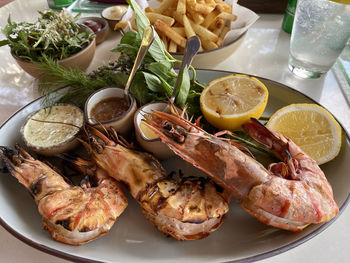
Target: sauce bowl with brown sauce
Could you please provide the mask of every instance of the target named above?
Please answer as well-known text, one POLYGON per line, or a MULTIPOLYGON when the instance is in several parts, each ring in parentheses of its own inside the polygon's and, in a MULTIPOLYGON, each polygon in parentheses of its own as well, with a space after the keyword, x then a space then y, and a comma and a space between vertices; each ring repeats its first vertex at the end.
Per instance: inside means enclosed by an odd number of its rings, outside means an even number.
POLYGON ((107 87, 94 92, 87 100, 85 106, 85 117, 88 124, 96 127, 102 129, 102 126, 107 127, 112 126, 116 131, 125 136, 128 135, 133 128, 133 117, 135 112, 137 108, 136 101, 132 95, 129 95, 130 100, 130 104, 125 100, 124 95, 124 90, 120 88, 114 87, 107 87))

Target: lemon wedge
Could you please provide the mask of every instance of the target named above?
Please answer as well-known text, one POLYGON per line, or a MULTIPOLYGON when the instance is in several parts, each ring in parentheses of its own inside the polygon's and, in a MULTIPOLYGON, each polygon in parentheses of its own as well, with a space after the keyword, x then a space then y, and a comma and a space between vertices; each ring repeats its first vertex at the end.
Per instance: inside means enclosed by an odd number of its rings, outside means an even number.
POLYGON ((228 130, 235 130, 240 129, 242 124, 249 120, 251 117, 260 118, 265 109, 268 98, 268 91, 264 84, 255 78, 247 75, 235 74, 217 79, 209 83, 203 91, 200 98, 200 104, 201 110, 206 120, 216 128, 228 130))
POLYGON ((276 111, 271 117, 266 126, 271 129, 279 132, 289 138, 299 146, 303 149, 302 150, 315 160, 319 165, 328 162, 337 156, 341 147, 341 127, 331 114, 322 107, 315 104, 291 104, 276 111))

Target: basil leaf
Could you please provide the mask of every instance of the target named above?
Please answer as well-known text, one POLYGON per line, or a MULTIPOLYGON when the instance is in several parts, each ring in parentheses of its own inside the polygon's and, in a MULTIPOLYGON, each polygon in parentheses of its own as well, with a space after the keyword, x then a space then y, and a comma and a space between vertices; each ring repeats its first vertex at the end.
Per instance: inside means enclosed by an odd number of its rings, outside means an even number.
POLYGON ((168 67, 170 63, 163 61, 161 62, 157 62, 151 63, 146 66, 147 71, 148 70, 159 77, 163 78, 166 81, 173 85, 175 84, 175 79, 177 78, 177 74, 173 71, 172 72, 172 67, 168 67))
POLYGON ((156 94, 154 94, 150 93, 148 89, 145 89, 145 80, 143 72, 137 72, 133 80, 132 84, 130 88, 130 92, 134 95, 135 99, 142 105, 157 98, 156 94))
POLYGON ((140 46, 141 40, 140 36, 139 35, 136 31, 131 30, 127 32, 126 32, 122 38, 120 42, 120 44, 128 44, 138 46, 140 46))
MULTIPOLYGON (((155 33, 154 41, 153 42, 148 52, 151 54, 155 61, 164 61, 174 62, 175 60, 167 51, 162 41, 159 37, 157 33, 155 33)), ((147 17, 144 12, 140 7, 135 0, 126 0, 127 2, 131 7, 134 11, 135 15, 136 23, 139 33, 140 36, 142 36, 144 28, 149 25, 150 25, 150 23, 147 17)))
POLYGON ((189 66, 185 66, 182 72, 178 73, 180 74, 179 79, 179 85, 178 92, 176 98, 176 102, 180 107, 184 107, 186 103, 187 98, 189 93, 190 87, 190 79, 188 67, 189 66))
POLYGON ((148 89, 149 89, 154 92, 159 92, 159 93, 163 92, 162 83, 160 79, 155 75, 146 72, 142 72, 144 76, 148 89))

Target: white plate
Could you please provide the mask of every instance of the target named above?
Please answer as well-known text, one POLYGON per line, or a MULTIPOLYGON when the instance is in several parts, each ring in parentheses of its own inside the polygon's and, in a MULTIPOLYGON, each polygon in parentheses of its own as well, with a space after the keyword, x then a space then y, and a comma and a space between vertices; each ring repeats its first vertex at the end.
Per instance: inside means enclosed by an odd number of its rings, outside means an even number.
MULTIPOLYGON (((250 262, 275 255, 297 246, 318 234, 331 224, 335 219, 327 223, 310 226, 300 233, 292 233, 267 226, 261 223, 246 213, 233 201, 230 206, 230 210, 223 225, 206 239, 195 241, 178 241, 167 237, 156 229, 144 218, 137 203, 130 198, 129 206, 116 222, 110 233, 88 244, 78 247, 63 244, 52 240, 47 232, 41 227, 41 217, 33 200, 25 188, 18 183, 16 179, 7 174, 0 174, 0 224, 19 239, 32 246, 45 252, 76 262, 140 262, 210 262, 223 262, 227 261, 240 262, 250 262)), ((350 167, 350 146, 349 137, 343 129, 342 149, 338 157, 334 160, 322 166, 322 168, 333 187, 335 199, 342 212, 349 201, 350 181, 348 174, 350 167)), ((270 95, 265 115, 269 115, 281 107, 292 103, 315 102, 304 95, 281 84, 268 80, 260 78, 269 89, 270 95)), ((3 124, 0 128, 0 145, 11 146, 20 141, 20 128, 27 115, 41 107, 39 99, 22 108, 3 124)), ((197 70, 197 78, 204 83, 208 83, 212 80, 231 73, 219 71, 197 70)), ((173 167, 174 161, 167 164, 173 167)), ((194 169, 188 164, 187 169, 194 169)))

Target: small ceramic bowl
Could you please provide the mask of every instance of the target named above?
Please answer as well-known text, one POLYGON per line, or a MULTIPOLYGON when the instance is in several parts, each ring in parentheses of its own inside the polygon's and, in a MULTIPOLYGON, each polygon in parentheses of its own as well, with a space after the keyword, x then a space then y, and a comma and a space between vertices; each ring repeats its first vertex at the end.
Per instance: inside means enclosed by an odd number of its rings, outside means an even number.
MULTIPOLYGON (((153 111, 154 110, 160 111, 164 111, 165 109, 169 109, 167 102, 152 102, 141 107, 137 110, 134 116, 134 123, 136 138, 141 147, 145 150, 151 153, 160 160, 165 160, 170 158, 176 155, 171 151, 167 145, 161 142, 160 138, 155 135, 150 129, 146 127, 146 125, 143 126, 142 121, 144 115, 153 111), (145 129, 148 134, 148 138, 145 133, 145 129), (155 137, 149 136, 153 134, 155 137), (151 134, 148 133, 151 132, 151 134)), ((182 109, 175 107, 180 114, 182 111, 182 109)), ((188 119, 187 113, 184 118, 188 119)))
MULTIPOLYGON (((66 68, 77 68, 82 70, 86 70, 90 64, 93 58, 95 53, 96 43, 96 38, 94 38, 89 45, 79 52, 71 56, 64 59, 58 60, 58 64, 66 68)), ((27 60, 20 58, 11 52, 11 54, 19 66, 26 72, 35 78, 38 78, 41 74, 45 73, 45 71, 38 69, 35 64, 27 60)), ((81 26, 93 32, 91 29, 83 25, 81 26)))
POLYGON ((107 20, 108 23, 111 29, 114 30, 115 26, 121 19, 126 12, 128 8, 128 5, 116 5, 114 6, 108 7, 102 10, 101 17, 107 20))
POLYGON ((85 119, 88 124, 97 128, 103 130, 103 128, 113 127, 117 132, 124 136, 129 135, 133 127, 133 117, 137 107, 136 101, 134 97, 129 93, 130 103, 128 110, 126 111, 120 116, 114 119, 99 122, 99 121, 92 118, 92 111, 95 106, 100 102, 109 98, 117 97, 124 99, 124 89, 116 87, 107 87, 99 90, 90 95, 85 104, 85 109, 84 107, 85 115, 85 119))
POLYGON ((76 21, 78 24, 82 24, 88 27, 95 33, 96 37, 96 45, 97 45, 104 41, 107 36, 109 32, 109 27, 108 23, 104 18, 98 17, 84 17, 82 18, 81 18, 76 21))
POLYGON ((27 148, 39 154, 47 156, 54 156, 61 153, 71 151, 79 145, 77 138, 77 136, 84 124, 84 114, 82 110, 75 106, 67 104, 58 104, 51 107, 43 108, 29 115, 26 120, 20 131, 23 140, 27 148))

